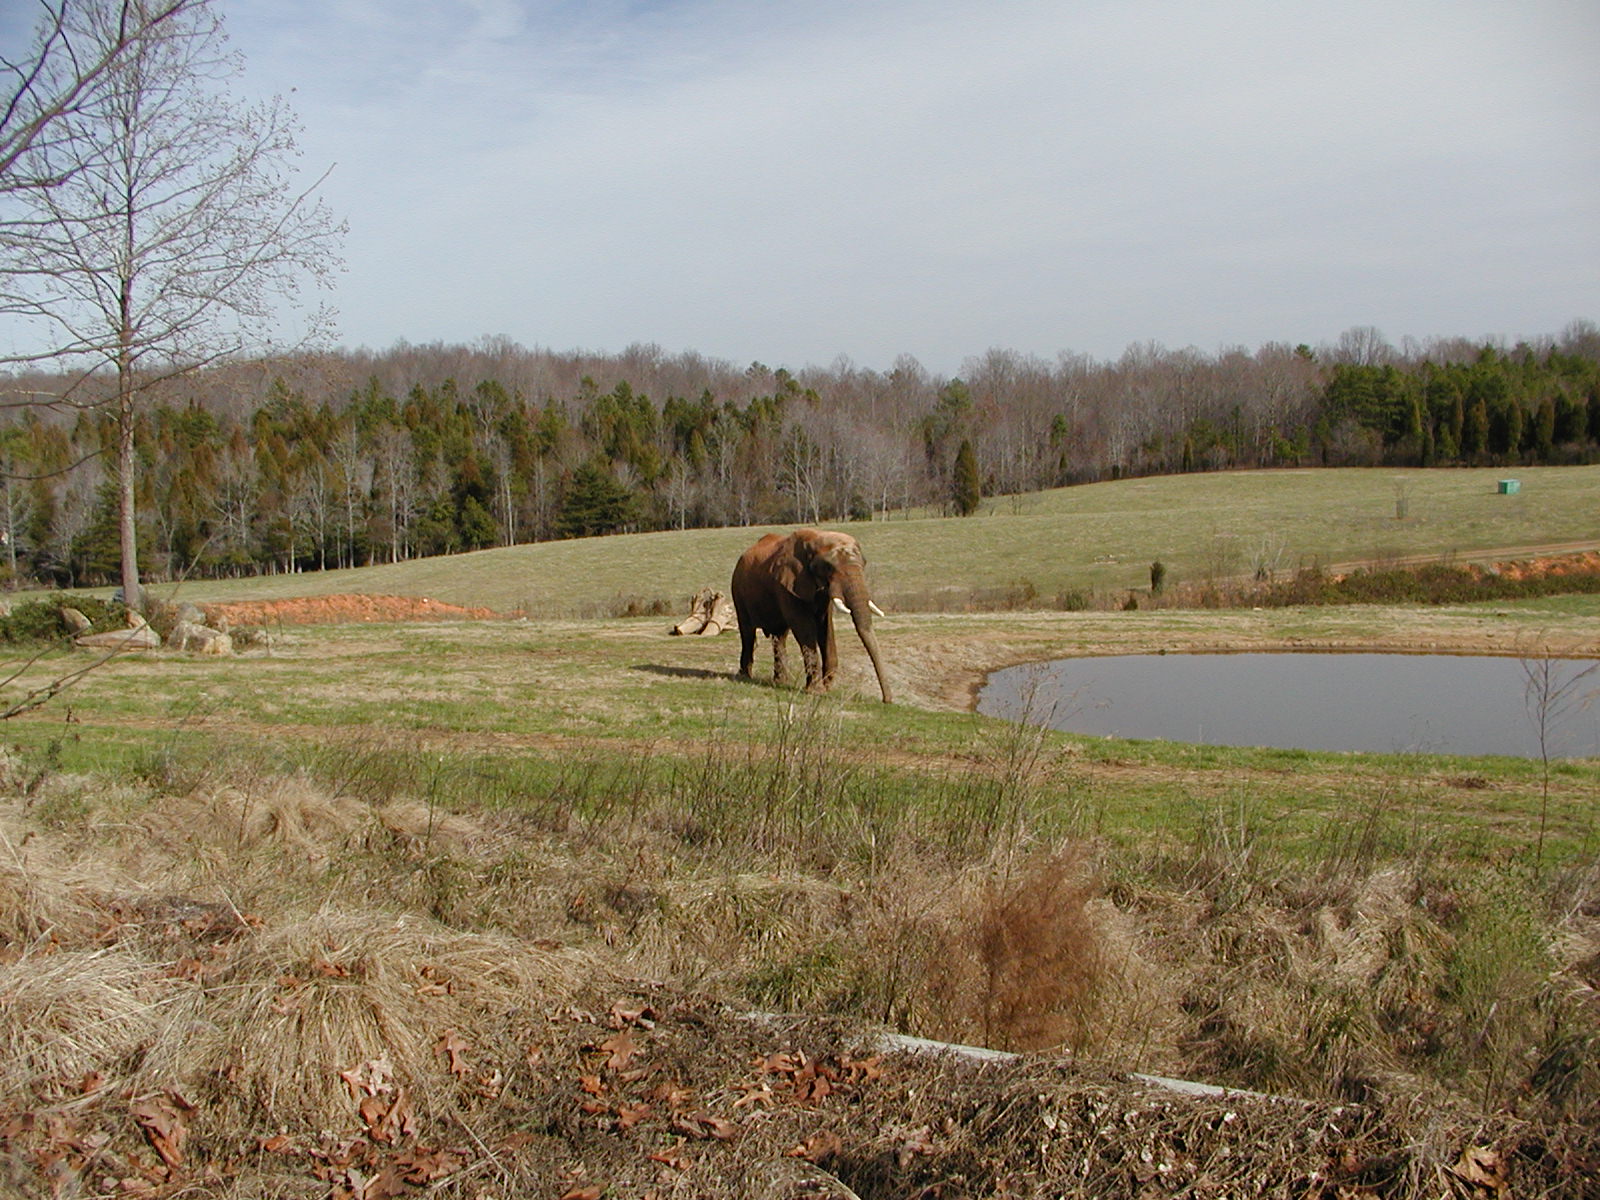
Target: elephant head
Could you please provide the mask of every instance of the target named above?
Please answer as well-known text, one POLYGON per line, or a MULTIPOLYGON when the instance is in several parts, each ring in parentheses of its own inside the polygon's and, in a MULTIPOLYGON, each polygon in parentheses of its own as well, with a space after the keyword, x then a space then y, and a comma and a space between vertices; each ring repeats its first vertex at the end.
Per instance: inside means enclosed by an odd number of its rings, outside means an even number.
POLYGON ((775 672, 781 680, 783 668, 782 638, 793 631, 806 659, 807 687, 824 691, 831 683, 838 656, 832 630, 831 609, 836 600, 848 610, 856 631, 871 660, 884 702, 892 699, 873 625, 874 605, 865 580, 865 558, 856 539, 848 534, 803 528, 787 536, 768 534, 742 556, 734 570, 733 589, 743 645, 740 673, 749 675, 756 629, 761 629, 774 638, 775 672))

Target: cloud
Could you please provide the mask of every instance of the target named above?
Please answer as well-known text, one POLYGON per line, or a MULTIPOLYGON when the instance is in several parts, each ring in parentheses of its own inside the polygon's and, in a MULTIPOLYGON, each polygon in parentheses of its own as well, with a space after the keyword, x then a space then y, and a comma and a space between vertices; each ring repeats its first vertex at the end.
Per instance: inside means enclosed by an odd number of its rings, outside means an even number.
POLYGON ((1554 331, 1573 316, 1593 316, 1592 279, 1600 262, 1600 90, 1588 62, 1600 42, 1600 16, 1581 4, 1342 3, 1313 7, 1264 3, 822 2, 794 7, 712 0, 654 3, 310 3, 272 17, 232 18, 255 77, 300 81, 294 101, 308 127, 307 157, 340 160, 330 197, 348 210, 354 230, 342 306, 352 341, 464 339, 501 331, 528 343, 617 348, 634 341, 797 365, 840 354, 885 366, 904 350, 942 368, 996 343, 1047 355, 1068 347, 1108 356, 1143 338, 1204 344, 1333 338, 1346 324, 1378 324, 1400 334, 1554 331))

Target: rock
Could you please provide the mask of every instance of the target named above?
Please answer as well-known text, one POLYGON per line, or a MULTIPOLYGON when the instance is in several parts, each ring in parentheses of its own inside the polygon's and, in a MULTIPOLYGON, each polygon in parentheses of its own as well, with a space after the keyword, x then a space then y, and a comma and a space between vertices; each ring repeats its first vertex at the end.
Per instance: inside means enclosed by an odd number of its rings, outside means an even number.
POLYGON ((160 636, 146 624, 124 631, 85 634, 75 638, 75 644, 83 647, 130 651, 156 649, 161 646, 160 636))
POLYGON ((131 629, 136 630, 147 626, 146 619, 137 611, 130 609, 125 613, 127 626, 131 629))
POLYGON ((88 632, 92 627, 90 620, 78 609, 71 607, 63 607, 60 611, 60 617, 72 635, 78 635, 88 632))
POLYGON ((196 651, 203 654, 228 655, 233 652, 232 638, 228 633, 191 621, 181 620, 176 624, 169 637, 168 645, 175 649, 196 651))
POLYGON ((206 625, 205 613, 195 604, 188 602, 183 602, 177 606, 175 616, 178 623, 188 622, 197 625, 206 625))

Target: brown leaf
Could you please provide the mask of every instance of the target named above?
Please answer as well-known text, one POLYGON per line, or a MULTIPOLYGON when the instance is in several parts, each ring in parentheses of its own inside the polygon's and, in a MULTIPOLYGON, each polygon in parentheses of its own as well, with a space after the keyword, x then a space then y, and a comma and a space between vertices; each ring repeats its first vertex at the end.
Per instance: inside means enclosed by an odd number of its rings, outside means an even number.
POLYGON ((739 1090, 745 1093, 732 1105, 736 1109, 755 1104, 762 1104, 770 1106, 774 1100, 774 1094, 769 1085, 763 1084, 743 1084, 737 1085, 739 1090))
POLYGON ((625 1008, 620 1001, 612 1006, 609 1016, 612 1029, 621 1029, 633 1025, 647 1030, 654 1029, 658 1016, 654 1009, 647 1005, 635 1009, 625 1008))
POLYGON ((1509 1184, 1501 1158, 1494 1149, 1487 1147, 1469 1147, 1464 1150, 1460 1159, 1452 1168, 1453 1173, 1467 1182, 1492 1190, 1496 1195, 1503 1195, 1509 1190, 1509 1184))
POLYGON ((693 1165, 692 1160, 684 1151, 683 1147, 677 1146, 672 1148, 651 1153, 646 1157, 651 1161, 660 1163, 676 1170, 683 1171, 693 1165))
POLYGON ((650 1092, 653 1099, 664 1104, 672 1110, 677 1111, 687 1106, 693 1099, 693 1091, 677 1086, 669 1082, 663 1082, 650 1092))
POLYGON ((882 1056, 875 1055, 865 1059, 853 1060, 847 1058, 842 1061, 852 1082, 871 1083, 883 1077, 882 1056))
POLYGON ((538 1067, 543 1061, 544 1051, 542 1046, 536 1044, 528 1046, 525 1056, 525 1060, 530 1067, 538 1067))
POLYGON ((574 1186, 562 1194, 560 1200, 600 1200, 604 1189, 598 1185, 574 1186))
POLYGON ((605 1064, 608 1069, 615 1071, 621 1070, 639 1050, 630 1033, 623 1031, 601 1042, 598 1049, 607 1052, 608 1056, 605 1064))
POLYGON ((452 1149, 431 1149, 419 1147, 397 1155, 394 1164, 402 1169, 405 1182, 416 1185, 429 1184, 455 1173, 465 1165, 469 1157, 464 1150, 452 1149))
POLYGON ((366 1061, 350 1069, 339 1072, 339 1076, 349 1087, 352 1099, 359 1099, 364 1095, 370 1096, 391 1090, 392 1067, 387 1059, 380 1058, 366 1061))
POLYGON ((902 1170, 907 1168, 916 1155, 930 1155, 936 1153, 936 1148, 929 1140, 931 1132, 928 1126, 923 1126, 908 1134, 896 1153, 898 1164, 902 1170))
POLYGON ((635 1105, 621 1107, 616 1111, 618 1129, 626 1130, 643 1120, 651 1114, 653 1110, 652 1106, 646 1102, 641 1102, 635 1105))
POLYGON ((470 1046, 451 1028, 443 1032, 435 1052, 447 1058, 450 1073, 460 1078, 465 1076, 471 1071, 465 1057, 470 1046))
POLYGON ((194 1106, 177 1093, 170 1090, 157 1095, 148 1096, 134 1102, 130 1107, 130 1113, 143 1130, 147 1139, 170 1171, 177 1169, 183 1161, 183 1144, 187 1137, 186 1117, 195 1111, 194 1106))
POLYGON ((755 1060, 754 1066, 759 1073, 793 1074, 798 1068, 794 1057, 786 1052, 779 1052, 755 1060))
POLYGON ((415 1134, 415 1117, 407 1090, 401 1087, 391 1099, 380 1095, 370 1096, 362 1100, 359 1106, 359 1112, 369 1136, 377 1143, 390 1144, 415 1134))
POLYGON ((785 1156, 801 1158, 814 1164, 818 1164, 840 1152, 843 1146, 842 1140, 837 1133, 830 1130, 823 1130, 805 1139, 800 1143, 785 1152, 785 1156))
POLYGON ((259 1150, 270 1153, 292 1152, 292 1140, 286 1132, 270 1136, 258 1139, 257 1145, 259 1150))
POLYGON ((312 972, 327 978, 345 978, 349 976, 350 972, 348 967, 342 964, 337 964, 324 959, 316 959, 311 964, 312 972))
POLYGON ((504 1084, 503 1074, 497 1069, 493 1069, 487 1073, 480 1075, 474 1090, 475 1094, 483 1098, 492 1100, 498 1098, 503 1090, 504 1084))
POLYGON ((597 1096, 603 1095, 607 1089, 600 1077, 596 1075, 580 1076, 579 1082, 581 1090, 590 1095, 597 1096))
POLYGON ((714 1139, 727 1141, 736 1138, 737 1128, 727 1120, 703 1113, 675 1117, 671 1123, 671 1128, 675 1131, 697 1140, 714 1139))

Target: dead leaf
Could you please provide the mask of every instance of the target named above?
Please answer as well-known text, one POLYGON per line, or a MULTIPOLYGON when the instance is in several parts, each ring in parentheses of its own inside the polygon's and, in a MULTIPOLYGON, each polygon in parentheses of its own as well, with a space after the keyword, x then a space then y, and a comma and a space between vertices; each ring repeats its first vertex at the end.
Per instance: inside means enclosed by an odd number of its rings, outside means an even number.
POLYGON ((692 1159, 686 1154, 681 1145, 669 1149, 651 1153, 646 1157, 651 1161, 659 1163, 679 1171, 684 1171, 693 1165, 692 1159))
POLYGON ((258 1139, 258 1149, 264 1152, 273 1153, 280 1153, 292 1151, 292 1140, 286 1132, 258 1139))
POLYGON ((648 1030, 655 1027, 658 1015, 653 1008, 647 1005, 635 1009, 624 1007, 620 1001, 612 1006, 609 1016, 612 1029, 622 1029, 631 1025, 648 1030))
POLYGON ((603 1095, 607 1089, 600 1077, 596 1075, 580 1076, 579 1082, 581 1090, 589 1095, 598 1096, 603 1095))
POLYGON ((571 1188, 561 1196, 560 1200, 600 1200, 604 1189, 598 1185, 586 1185, 584 1186, 571 1188))
POLYGON ((819 1164, 823 1161, 839 1153, 843 1147, 842 1140, 837 1133, 830 1130, 823 1130, 809 1137, 785 1152, 785 1156, 801 1158, 814 1164, 819 1164))
POLYGON ((737 1127, 727 1120, 703 1113, 697 1113, 675 1117, 671 1123, 671 1128, 675 1131, 698 1140, 712 1139, 730 1141, 737 1136, 737 1127))
POLYGON ((470 1069, 465 1057, 470 1047, 452 1028, 443 1032, 435 1052, 447 1058, 449 1072, 459 1078, 465 1077, 469 1073, 470 1069))
POLYGON ((469 1155, 462 1149, 433 1149, 418 1147, 395 1156, 394 1164, 402 1170, 405 1182, 416 1185, 426 1185, 458 1172, 469 1160, 469 1155))
POLYGON ((663 1082, 650 1092, 651 1097, 674 1111, 679 1111, 688 1105, 693 1099, 693 1091, 677 1086, 669 1082, 663 1082))
POLYGON ((927 1126, 923 1126, 908 1134, 896 1152, 898 1164, 902 1170, 906 1169, 916 1155, 933 1155, 937 1149, 929 1140, 931 1132, 927 1126))
POLYGON ((608 1069, 615 1071, 621 1070, 639 1050, 630 1033, 623 1031, 607 1039, 598 1046, 600 1050, 607 1052, 608 1056, 605 1064, 608 1069))
POLYGON ((770 1106, 774 1100, 774 1094, 769 1085, 763 1084, 743 1084, 737 1085, 739 1090, 744 1093, 732 1106, 736 1109, 755 1104, 762 1104, 770 1106))
POLYGON ((543 1047, 536 1044, 528 1046, 525 1056, 526 1063, 531 1067, 536 1067, 542 1064, 544 1053, 543 1047))
POLYGON ((616 1111, 617 1125, 620 1130, 626 1130, 643 1120, 651 1114, 653 1109, 649 1103, 641 1102, 635 1105, 621 1107, 616 1111))
POLYGON ((352 1099, 359 1099, 364 1095, 370 1096, 391 1090, 392 1066, 385 1057, 367 1061, 345 1071, 339 1072, 339 1077, 345 1081, 350 1090, 352 1099))
POLYGON ((798 1068, 794 1057, 786 1052, 778 1052, 755 1060, 754 1065, 756 1070, 763 1073, 793 1074, 798 1068))
POLYGON ((415 1118, 406 1088, 401 1087, 391 1099, 381 1095, 368 1096, 359 1104, 359 1112, 368 1134, 376 1143, 391 1144, 403 1137, 413 1136, 415 1132, 415 1118))
POLYGON ((1460 1159, 1452 1168, 1453 1173, 1465 1181, 1491 1190, 1497 1195, 1507 1194, 1510 1184, 1504 1170, 1504 1165, 1498 1153, 1490 1147, 1469 1147, 1464 1150, 1460 1159))
POLYGON ((480 1075, 474 1090, 475 1094, 483 1098, 492 1100, 498 1098, 503 1091, 504 1083, 503 1074, 497 1069, 493 1069, 487 1073, 480 1075))
POLYGON ((183 1145, 187 1137, 186 1117, 195 1111, 195 1107, 178 1093, 170 1090, 157 1095, 148 1096, 134 1102, 130 1107, 130 1113, 143 1130, 147 1139, 169 1170, 176 1170, 183 1161, 183 1145))

